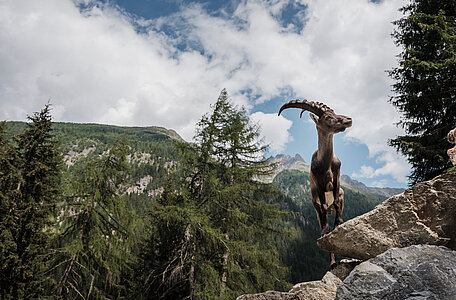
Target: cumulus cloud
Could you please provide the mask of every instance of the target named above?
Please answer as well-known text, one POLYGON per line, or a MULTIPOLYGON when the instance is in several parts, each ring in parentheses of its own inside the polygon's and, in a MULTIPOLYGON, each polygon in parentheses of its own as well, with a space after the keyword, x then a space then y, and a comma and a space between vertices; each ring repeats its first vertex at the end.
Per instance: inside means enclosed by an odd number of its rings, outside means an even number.
MULTIPOLYGON (((0 84, 0 119, 23 119, 26 114, 38 110, 50 99, 56 109, 55 119, 63 121, 98 122, 122 125, 159 125, 175 129, 188 141, 193 136, 195 123, 216 99, 221 89, 226 87, 235 103, 251 108, 281 95, 324 101, 338 112, 353 117, 354 125, 346 134, 347 139, 367 145, 370 155, 381 166, 370 173, 358 172, 359 176, 389 174, 402 183, 409 169, 404 159, 386 145, 386 140, 402 132, 393 124, 400 119, 395 110, 387 101, 391 83, 384 71, 396 65, 395 56, 398 52, 389 36, 393 29, 390 22, 399 18, 398 8, 403 4, 401 0, 385 0, 375 3, 365 0, 281 0, 269 1, 253 0, 241 1, 233 13, 209 14, 202 6, 191 4, 171 16, 150 20, 136 18, 108 4, 95 6, 81 12, 75 4, 95 3, 95 0, 45 0, 39 1, 5 0, 0 2, 0 84), (295 24, 284 24, 280 13, 288 5, 307 8, 296 13, 295 24), (143 27, 140 31, 135 27, 139 24, 143 27)), ((290 137, 285 133, 290 127, 290 121, 262 113, 257 113, 252 116, 262 123, 266 140, 272 141, 274 151, 282 151, 290 137), (269 124, 275 124, 278 128, 268 128, 269 124)))
POLYGON ((292 121, 288 120, 281 116, 277 116, 277 114, 266 114, 262 112, 257 112, 249 116, 251 120, 256 123, 260 126, 262 138, 264 139, 265 143, 269 145, 269 151, 275 154, 281 153, 285 148, 286 144, 293 138, 290 135, 289 130, 292 125, 292 121))

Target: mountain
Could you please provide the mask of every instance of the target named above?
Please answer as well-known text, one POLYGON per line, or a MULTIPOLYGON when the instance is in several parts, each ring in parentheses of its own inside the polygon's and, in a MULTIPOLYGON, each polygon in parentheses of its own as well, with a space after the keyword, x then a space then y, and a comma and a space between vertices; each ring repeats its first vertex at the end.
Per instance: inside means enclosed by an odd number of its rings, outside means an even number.
POLYGON ((269 157, 269 161, 277 165, 277 166, 272 175, 262 178, 262 181, 269 183, 273 182, 274 178, 283 170, 297 170, 305 172, 309 172, 309 166, 299 154, 296 154, 293 158, 289 155, 282 154, 278 154, 278 155, 269 157))
MULTIPOLYGON (((297 170, 309 173, 310 171, 310 167, 301 156, 297 154, 293 157, 289 155, 281 154, 269 157, 271 163, 276 163, 277 167, 274 173, 270 176, 264 178, 263 181, 271 183, 277 175, 284 170, 297 170)), ((354 189, 362 191, 387 197, 398 194, 402 193, 405 189, 397 188, 390 188, 368 187, 363 183, 358 181, 351 178, 347 175, 341 175, 340 179, 342 184, 354 189)))
POLYGON ((369 187, 367 186, 363 183, 358 181, 351 178, 347 175, 341 175, 341 181, 346 183, 348 185, 356 188, 360 190, 380 195, 387 197, 390 197, 394 195, 402 193, 405 189, 397 188, 389 188, 369 187))
MULTIPOLYGON (((66 165, 65 172, 72 172, 73 168, 83 158, 101 155, 113 146, 115 142, 121 138, 125 138, 130 148, 130 154, 126 157, 129 164, 129 171, 126 189, 127 205, 139 214, 145 214, 149 208, 153 205, 155 197, 161 194, 166 183, 170 170, 175 167, 177 158, 175 144, 184 140, 174 131, 161 127, 154 126, 146 127, 126 127, 98 124, 64 123, 56 122, 52 124, 56 134, 61 143, 61 150, 66 165)), ((27 126, 25 122, 7 122, 8 133, 12 135, 21 133, 27 126)))

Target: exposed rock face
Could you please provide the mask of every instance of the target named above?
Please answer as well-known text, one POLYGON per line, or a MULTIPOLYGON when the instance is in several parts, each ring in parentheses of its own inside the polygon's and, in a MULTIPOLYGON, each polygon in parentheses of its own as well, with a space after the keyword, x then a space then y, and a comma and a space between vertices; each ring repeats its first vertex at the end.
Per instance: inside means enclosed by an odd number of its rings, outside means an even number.
POLYGON ((376 256, 393 247, 404 247, 421 244, 445 245, 456 250, 456 174, 447 174, 436 177, 432 180, 420 183, 408 189, 404 193, 392 197, 380 204, 372 211, 348 221, 338 227, 330 233, 320 238, 317 242, 321 249, 345 256, 365 260, 376 256))
POLYGON ((456 252, 442 246, 416 245, 401 249, 393 248, 378 256, 362 263, 355 268, 339 287, 337 291, 336 300, 355 299, 447 299, 456 299, 456 252))
POLYGON ((289 155, 279 154, 274 157, 270 157, 270 162, 277 164, 273 174, 266 176, 261 176, 260 181, 268 183, 272 183, 275 176, 284 170, 290 170, 295 169, 304 172, 309 172, 309 166, 299 154, 297 154, 293 157, 289 155))
POLYGON ((315 281, 300 283, 296 285, 288 292, 283 292, 269 291, 264 293, 244 295, 238 297, 236 300, 333 300, 336 295, 337 287, 343 283, 340 279, 330 272, 327 272, 321 281, 315 281))

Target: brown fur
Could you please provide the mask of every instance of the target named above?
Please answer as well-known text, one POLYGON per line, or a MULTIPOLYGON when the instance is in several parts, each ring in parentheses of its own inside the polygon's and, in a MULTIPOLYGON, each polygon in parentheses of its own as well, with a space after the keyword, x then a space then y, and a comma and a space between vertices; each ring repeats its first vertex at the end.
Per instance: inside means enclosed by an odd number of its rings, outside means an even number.
MULTIPOLYGON (((310 185, 313 205, 316 211, 317 216, 321 229, 321 236, 331 231, 328 222, 328 215, 335 209, 335 219, 334 228, 343 222, 342 216, 344 197, 344 193, 340 186, 340 172, 341 162, 334 153, 333 146, 333 134, 343 131, 352 125, 351 118, 344 116, 335 114, 334 111, 322 103, 309 102, 305 100, 294 100, 283 105, 279 113, 284 109, 292 107, 311 111, 318 115, 310 114, 316 125, 318 136, 318 148, 312 156, 310 172, 310 185), (333 200, 333 203, 328 203, 328 200, 333 200)), ((331 267, 335 266, 335 258, 333 253, 331 253, 331 267)))

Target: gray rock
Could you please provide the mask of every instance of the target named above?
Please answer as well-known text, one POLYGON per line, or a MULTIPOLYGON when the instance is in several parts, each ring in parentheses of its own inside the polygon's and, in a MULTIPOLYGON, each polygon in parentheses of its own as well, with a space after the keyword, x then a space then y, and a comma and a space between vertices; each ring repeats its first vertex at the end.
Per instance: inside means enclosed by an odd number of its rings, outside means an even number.
POLYGON ((404 193, 391 197, 380 204, 372 211, 348 221, 339 226, 328 234, 318 239, 317 243, 321 249, 344 256, 365 260, 376 256, 393 247, 405 247, 420 244, 444 245, 456 250, 456 190, 456 174, 445 174, 428 181, 417 184, 408 189, 404 193))
POLYGON ((404 248, 393 248, 376 257, 358 265, 343 282, 338 288, 336 298, 337 300, 354 299, 424 299, 456 299, 456 252, 443 246, 425 245, 417 245, 404 248))

